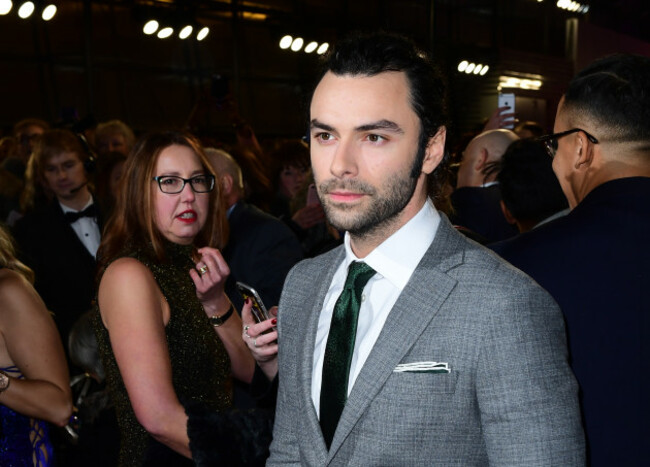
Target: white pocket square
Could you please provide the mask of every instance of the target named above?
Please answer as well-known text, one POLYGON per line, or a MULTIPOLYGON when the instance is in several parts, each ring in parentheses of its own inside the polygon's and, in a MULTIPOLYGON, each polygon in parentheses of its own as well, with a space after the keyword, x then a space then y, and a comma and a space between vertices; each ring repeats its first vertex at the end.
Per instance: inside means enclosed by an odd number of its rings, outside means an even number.
POLYGON ((444 362, 426 361, 421 362, 403 363, 397 365, 393 371, 394 372, 409 372, 432 373, 450 373, 451 370, 448 363, 444 362))

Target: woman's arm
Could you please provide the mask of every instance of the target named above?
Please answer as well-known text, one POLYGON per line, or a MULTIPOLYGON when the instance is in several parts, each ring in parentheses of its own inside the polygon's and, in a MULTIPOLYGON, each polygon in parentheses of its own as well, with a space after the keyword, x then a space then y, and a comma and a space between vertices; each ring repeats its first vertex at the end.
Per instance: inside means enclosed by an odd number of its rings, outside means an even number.
POLYGON ((13 271, 7 269, 0 271, 0 344, 1 366, 12 363, 19 368, 25 379, 11 378, 9 388, 0 394, 0 403, 26 416, 41 419, 63 427, 68 422, 72 409, 72 405, 68 371, 60 338, 55 325, 43 302, 29 282, 13 271))
POLYGON ((100 283, 98 297, 100 311, 103 322, 108 331, 113 352, 136 417, 145 430, 160 442, 187 457, 191 457, 187 432, 187 416, 175 393, 172 383, 172 371, 165 333, 165 326, 171 317, 169 307, 152 274, 143 264, 132 258, 121 258, 112 263, 106 270, 100 283))
MULTIPOLYGON (((197 295, 203 306, 205 313, 209 316, 222 316, 229 311, 231 303, 224 290, 225 282, 230 272, 229 267, 218 250, 206 247, 198 250, 201 255, 201 259, 197 264, 197 269, 189 271, 197 289, 197 295), (208 267, 207 271, 201 275, 198 271, 204 266, 208 267)), ((233 375, 238 379, 247 383, 252 381, 254 370, 254 360, 241 338, 242 321, 238 313, 234 312, 222 325, 214 328, 229 354, 233 375)))

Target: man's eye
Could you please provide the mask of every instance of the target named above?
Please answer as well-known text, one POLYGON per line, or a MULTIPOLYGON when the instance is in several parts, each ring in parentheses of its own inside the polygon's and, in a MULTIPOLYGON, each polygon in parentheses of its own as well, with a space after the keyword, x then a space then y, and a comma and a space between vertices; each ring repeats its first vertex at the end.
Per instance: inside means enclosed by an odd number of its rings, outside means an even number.
POLYGON ((333 139, 333 137, 330 133, 322 132, 315 135, 315 138, 322 141, 329 141, 333 139))
POLYGON ((367 136, 368 141, 373 142, 381 142, 386 140, 386 138, 380 135, 375 134, 371 134, 367 136))

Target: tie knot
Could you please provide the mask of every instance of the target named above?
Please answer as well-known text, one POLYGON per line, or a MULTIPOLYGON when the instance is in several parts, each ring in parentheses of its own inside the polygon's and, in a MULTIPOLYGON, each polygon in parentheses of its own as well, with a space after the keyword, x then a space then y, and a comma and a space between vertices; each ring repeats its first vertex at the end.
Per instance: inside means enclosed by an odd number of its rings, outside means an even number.
POLYGON ((348 273, 345 285, 346 288, 350 287, 357 291, 361 291, 370 279, 377 272, 365 262, 354 261, 349 266, 348 273))

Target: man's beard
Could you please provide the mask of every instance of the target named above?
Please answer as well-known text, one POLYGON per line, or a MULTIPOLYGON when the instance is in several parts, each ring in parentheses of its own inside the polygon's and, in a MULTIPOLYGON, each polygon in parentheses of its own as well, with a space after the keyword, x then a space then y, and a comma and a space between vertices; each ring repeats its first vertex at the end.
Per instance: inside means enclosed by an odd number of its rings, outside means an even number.
POLYGON ((319 184, 319 193, 328 220, 332 226, 339 230, 349 231, 352 236, 361 236, 372 235, 380 231, 397 217, 411 200, 417 184, 417 177, 413 178, 409 172, 384 181, 384 188, 379 194, 376 187, 356 179, 331 179, 319 184), (361 211, 361 206, 350 206, 345 203, 337 203, 328 200, 324 195, 339 189, 343 189, 368 196, 369 203, 361 211))

